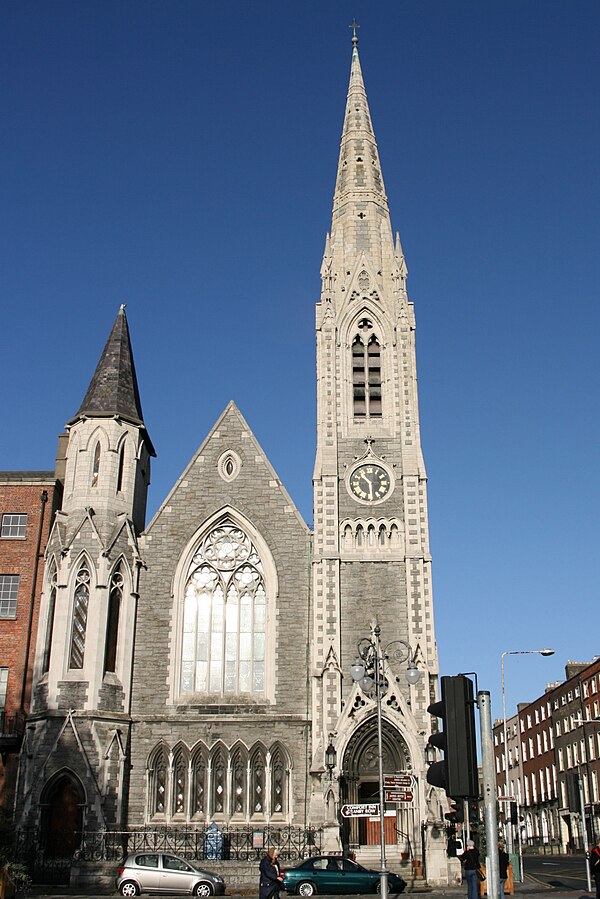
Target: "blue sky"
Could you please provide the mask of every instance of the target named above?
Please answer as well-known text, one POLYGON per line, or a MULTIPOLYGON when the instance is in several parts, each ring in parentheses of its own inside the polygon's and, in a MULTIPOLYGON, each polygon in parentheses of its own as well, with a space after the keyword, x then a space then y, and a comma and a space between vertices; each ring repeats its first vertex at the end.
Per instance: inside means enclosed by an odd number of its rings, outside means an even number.
POLYGON ((0 282, 3 427, 0 432, 0 469, 52 468, 57 434, 80 404, 120 303, 126 302, 147 428, 157 449, 150 496, 153 513, 230 398, 234 398, 307 521, 311 522, 315 426, 314 313, 325 234, 328 228, 351 53, 349 22, 357 16, 361 58, 392 214, 407 256, 410 294, 416 308, 422 439, 428 473, 437 634, 442 674, 477 670, 480 688, 492 690, 493 715, 500 716, 500 658, 502 651, 554 647, 555 657, 521 656, 506 661, 508 710, 563 676, 566 659, 588 660, 598 652, 599 368, 600 118, 600 4, 586 0, 454 0, 356 0, 350 2, 237 2, 20 0, 0 6, 0 163, 0 282))

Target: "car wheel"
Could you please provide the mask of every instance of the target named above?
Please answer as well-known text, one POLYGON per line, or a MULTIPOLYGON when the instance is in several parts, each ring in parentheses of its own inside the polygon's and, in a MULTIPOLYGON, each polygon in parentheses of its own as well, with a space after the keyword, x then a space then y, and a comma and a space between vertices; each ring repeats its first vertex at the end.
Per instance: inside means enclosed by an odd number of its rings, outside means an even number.
POLYGON ((375 886, 375 892, 376 894, 380 894, 381 892, 381 879, 378 879, 375 886))
POLYGON ((194 895, 200 897, 207 897, 211 896, 213 891, 209 883, 205 882, 201 882, 196 885, 194 891, 194 895))
POLYGON ((316 892, 315 886, 312 882, 306 881, 302 881, 298 886, 297 891, 299 895, 307 897, 313 896, 316 892))
POLYGON ((119 890, 122 896, 127 897, 134 897, 138 895, 138 888, 135 882, 131 881, 125 881, 120 885, 119 890))

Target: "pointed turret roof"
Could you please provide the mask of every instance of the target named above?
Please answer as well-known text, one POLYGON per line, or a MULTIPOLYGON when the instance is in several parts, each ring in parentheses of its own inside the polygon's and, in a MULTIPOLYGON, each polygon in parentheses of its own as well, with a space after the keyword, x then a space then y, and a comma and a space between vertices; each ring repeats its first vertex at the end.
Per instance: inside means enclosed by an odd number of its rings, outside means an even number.
POLYGON ((68 424, 72 424, 82 417, 110 417, 117 416, 145 429, 129 331, 124 305, 121 306, 82 403, 76 415, 68 424))
POLYGON ((363 203, 375 204, 387 217, 389 214, 381 167, 366 94, 358 51, 358 40, 355 33, 353 40, 351 69, 338 166, 333 206, 333 222, 335 227, 342 215, 356 216, 365 209, 363 203))

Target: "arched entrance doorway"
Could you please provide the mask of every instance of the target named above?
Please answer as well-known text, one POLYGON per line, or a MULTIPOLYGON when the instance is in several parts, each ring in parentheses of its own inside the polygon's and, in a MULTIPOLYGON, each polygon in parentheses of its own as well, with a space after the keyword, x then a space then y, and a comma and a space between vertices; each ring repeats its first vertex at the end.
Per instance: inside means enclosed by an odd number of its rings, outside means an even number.
MULTIPOLYGON (((346 803, 380 803, 379 787, 377 717, 373 716, 363 723, 351 738, 345 750, 340 781, 340 801, 342 805, 346 803)), ((395 804, 387 804, 385 810, 385 841, 388 846, 395 845, 410 855, 414 852, 411 845, 417 814, 416 804, 399 807, 395 804)), ((410 752, 406 742, 398 730, 388 721, 384 719, 382 725, 383 774, 412 771, 410 752)), ((342 820, 342 842, 345 850, 352 847, 377 846, 380 841, 380 823, 378 817, 370 818, 351 818, 342 820)))
POLYGON ((85 794, 80 780, 68 772, 61 772, 46 785, 42 793, 41 802, 42 846, 46 858, 70 858, 80 845, 82 836, 83 812, 85 805, 85 794))

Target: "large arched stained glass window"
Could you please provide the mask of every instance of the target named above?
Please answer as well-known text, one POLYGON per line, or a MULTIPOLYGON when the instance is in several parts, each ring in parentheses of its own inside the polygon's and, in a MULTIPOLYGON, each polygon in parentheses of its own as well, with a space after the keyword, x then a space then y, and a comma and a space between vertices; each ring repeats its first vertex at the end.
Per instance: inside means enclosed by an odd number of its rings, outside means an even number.
POLYGON ((181 690, 185 693, 243 694, 263 694, 265 690, 265 658, 266 596, 261 559, 247 534, 232 522, 226 522, 211 530, 203 540, 191 563, 185 587, 181 681, 181 690))

